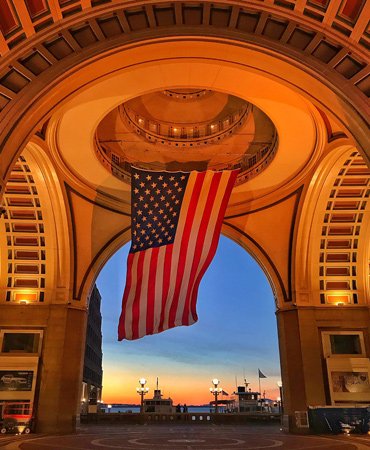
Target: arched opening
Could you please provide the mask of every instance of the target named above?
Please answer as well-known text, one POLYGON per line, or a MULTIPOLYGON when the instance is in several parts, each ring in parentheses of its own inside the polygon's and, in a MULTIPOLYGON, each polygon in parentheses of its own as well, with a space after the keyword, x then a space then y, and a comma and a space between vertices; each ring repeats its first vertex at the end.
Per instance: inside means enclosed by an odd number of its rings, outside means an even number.
POLYGON ((151 390, 147 397, 152 397, 157 377, 163 394, 173 399, 174 404, 201 405, 210 403, 209 384, 214 377, 221 379, 223 390, 229 394, 225 399, 235 398, 236 385, 244 386, 244 379, 249 383, 249 387, 255 392, 259 390, 258 368, 268 377, 262 381, 261 396, 274 401, 280 395, 276 382, 281 379, 279 362, 274 297, 269 283, 263 271, 252 257, 241 247, 228 238, 221 236, 217 253, 200 286, 197 305, 199 321, 190 327, 179 327, 135 341, 117 342, 117 328, 126 271, 125 265, 128 249, 127 244, 113 255, 100 272, 96 282, 102 296, 103 334, 103 398, 105 403, 140 403, 135 389, 140 377, 146 377, 151 390))

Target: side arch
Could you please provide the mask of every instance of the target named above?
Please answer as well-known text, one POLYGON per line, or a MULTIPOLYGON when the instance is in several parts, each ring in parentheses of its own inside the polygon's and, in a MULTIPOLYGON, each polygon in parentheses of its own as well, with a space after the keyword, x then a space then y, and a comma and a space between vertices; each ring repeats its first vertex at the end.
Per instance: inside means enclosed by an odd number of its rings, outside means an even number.
POLYGON ((54 303, 67 302, 69 294, 70 274, 70 245, 68 229, 69 228, 63 192, 52 163, 47 154, 42 141, 36 138, 28 144, 13 167, 9 180, 5 187, 3 202, 6 211, 4 217, 0 220, 4 229, 1 240, 1 281, 2 301, 13 303, 24 301, 35 303, 54 303))
POLYGON ((326 305, 342 303, 356 305, 369 304, 369 209, 369 197, 370 171, 360 154, 351 146, 333 142, 330 153, 324 158, 313 176, 305 197, 297 236, 296 271, 297 298, 299 303, 315 305, 326 305))

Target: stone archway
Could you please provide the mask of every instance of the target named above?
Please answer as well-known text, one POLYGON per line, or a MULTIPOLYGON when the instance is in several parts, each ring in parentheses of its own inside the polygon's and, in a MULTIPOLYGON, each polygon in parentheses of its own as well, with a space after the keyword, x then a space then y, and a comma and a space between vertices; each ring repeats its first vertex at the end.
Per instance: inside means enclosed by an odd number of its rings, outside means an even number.
MULTIPOLYGON (((129 185, 112 176, 112 167, 104 168, 96 158, 94 142, 96 127, 106 114, 129 98, 168 88, 199 87, 235 95, 256 105, 270 117, 279 135, 276 156, 270 165, 258 175, 234 188, 222 231, 249 250, 265 269, 274 287, 277 302, 283 378, 286 385, 286 412, 294 429, 294 411, 305 411, 307 405, 331 404, 321 333, 339 329, 361 332, 369 348, 368 251, 355 252, 355 245, 366 245, 369 231, 368 206, 368 170, 358 151, 366 158, 366 113, 362 81, 367 73, 360 46, 350 58, 344 44, 330 60, 318 49, 325 37, 315 24, 304 22, 300 10, 288 15, 277 7, 248 5, 258 15, 256 33, 243 30, 241 23, 252 15, 239 3, 228 7, 203 2, 189 13, 186 4, 174 2, 174 27, 161 25, 158 13, 162 6, 153 4, 125 9, 110 5, 96 9, 92 7, 47 29, 45 35, 32 32, 22 48, 16 45, 7 55, 0 90, 5 103, 0 117, 1 171, 3 187, 13 184, 9 176, 16 158, 27 145, 33 146, 36 139, 51 162, 54 175, 41 177, 37 182, 49 191, 55 178, 60 186, 58 200, 67 215, 42 224, 50 235, 46 245, 52 248, 56 229, 64 223, 63 240, 56 252, 55 267, 47 266, 46 271, 69 272, 63 283, 52 281, 49 290, 39 287, 45 301, 37 305, 42 317, 54 311, 53 320, 39 324, 52 337, 52 329, 59 320, 64 324, 56 337, 62 357, 59 362, 43 354, 58 379, 55 389, 45 381, 46 371, 41 373, 39 428, 46 431, 71 430, 78 399, 82 344, 73 350, 74 367, 66 371, 63 364, 70 356, 67 351, 74 343, 70 329, 84 330, 87 295, 100 267, 116 249, 129 239, 129 185), (348 302, 341 311, 328 299, 335 287, 327 274, 326 254, 347 254, 348 260, 332 266, 343 270, 333 277, 349 293, 348 302), (294 43, 301 30, 293 21, 301 19, 313 40, 304 49, 284 48, 275 31, 283 16, 286 27, 280 38, 294 43), (339 233, 331 241, 349 240, 349 251, 326 251, 330 238, 330 226, 339 233), (347 204, 344 215, 335 211, 331 197, 339 198, 346 190, 353 204, 347 204), (104 21, 118 21, 122 31, 108 37, 104 33, 104 21), (227 25, 215 27, 215 13, 228 18, 227 25), (201 9, 203 16, 200 22, 191 23, 201 9), (144 16, 147 27, 136 26, 144 16), (326 227, 327 234, 320 236, 319 227, 326 227), (301 267, 309 267, 310 278, 301 267), (325 185, 331 179, 331 192, 325 185)), ((22 326, 15 308, 21 308, 26 322, 36 324, 35 312, 16 302, 17 287, 7 273, 9 243, 4 241, 1 246, 2 268, 2 327, 22 326)), ((326 34, 340 46, 341 39, 331 30, 326 34)), ((6 217, 4 225, 10 229, 12 225, 6 217)), ((30 218, 30 224, 41 222, 30 218)))

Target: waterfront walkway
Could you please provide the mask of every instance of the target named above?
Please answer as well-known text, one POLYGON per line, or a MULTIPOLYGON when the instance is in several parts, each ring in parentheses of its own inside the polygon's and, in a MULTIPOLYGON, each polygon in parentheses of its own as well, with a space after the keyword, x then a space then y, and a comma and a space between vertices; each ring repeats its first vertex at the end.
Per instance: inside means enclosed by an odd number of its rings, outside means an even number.
POLYGON ((278 426, 269 424, 261 425, 192 425, 188 424, 170 426, 163 424, 159 425, 83 425, 76 435, 46 436, 33 434, 26 436, 17 436, 5 435, 0 437, 0 448, 7 450, 137 450, 259 450, 267 449, 289 450, 370 450, 370 436, 366 435, 336 436, 300 436, 281 433, 278 426))

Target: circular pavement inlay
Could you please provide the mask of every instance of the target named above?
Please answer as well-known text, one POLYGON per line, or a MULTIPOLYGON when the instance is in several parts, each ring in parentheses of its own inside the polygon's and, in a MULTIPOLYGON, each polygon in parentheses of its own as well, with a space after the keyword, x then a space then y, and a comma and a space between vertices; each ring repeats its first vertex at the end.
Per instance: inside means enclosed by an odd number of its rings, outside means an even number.
POLYGON ((170 439, 172 440, 167 440, 167 442, 178 443, 196 443, 205 442, 205 440, 199 439, 170 439))

